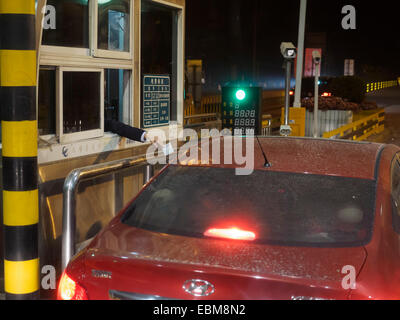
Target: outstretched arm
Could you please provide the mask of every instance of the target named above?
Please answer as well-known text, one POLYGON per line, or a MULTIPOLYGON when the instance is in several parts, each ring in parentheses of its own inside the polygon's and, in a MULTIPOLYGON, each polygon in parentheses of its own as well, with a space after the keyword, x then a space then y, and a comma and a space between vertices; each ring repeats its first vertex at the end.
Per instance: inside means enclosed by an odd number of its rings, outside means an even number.
POLYGON ((128 138, 128 139, 140 142, 146 142, 147 140, 147 132, 141 129, 127 125, 121 122, 113 120, 105 120, 105 131, 109 131, 119 135, 119 136, 128 138))

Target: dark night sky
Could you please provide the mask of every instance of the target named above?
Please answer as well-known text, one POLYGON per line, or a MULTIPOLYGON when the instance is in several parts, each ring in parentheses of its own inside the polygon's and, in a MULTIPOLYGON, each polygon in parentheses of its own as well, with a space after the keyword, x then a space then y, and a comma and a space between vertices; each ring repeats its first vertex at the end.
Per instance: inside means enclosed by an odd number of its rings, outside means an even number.
MULTIPOLYGON (((254 44, 256 42, 256 61, 258 80, 263 81, 270 79, 283 79, 282 60, 279 49, 281 41, 289 41, 297 45, 300 0, 273 1, 266 0, 186 0, 187 5, 186 20, 186 58, 191 59, 203 59, 205 74, 208 88, 215 88, 217 83, 222 83, 237 75, 246 79, 252 79, 254 44), (232 65, 237 65, 237 73, 232 73, 232 65), (257 30, 256 39, 253 32, 255 25, 257 30)), ((339 75, 343 72, 344 58, 355 58, 357 75, 364 76, 365 66, 380 71, 372 77, 392 77, 400 73, 400 62, 398 56, 400 49, 400 42, 398 34, 398 11, 394 1, 384 0, 373 2, 362 0, 308 0, 306 32, 327 32, 327 42, 326 71, 327 75, 339 75), (357 30, 342 30, 341 21, 344 16, 341 12, 343 6, 350 4, 356 8, 357 18, 357 30)))

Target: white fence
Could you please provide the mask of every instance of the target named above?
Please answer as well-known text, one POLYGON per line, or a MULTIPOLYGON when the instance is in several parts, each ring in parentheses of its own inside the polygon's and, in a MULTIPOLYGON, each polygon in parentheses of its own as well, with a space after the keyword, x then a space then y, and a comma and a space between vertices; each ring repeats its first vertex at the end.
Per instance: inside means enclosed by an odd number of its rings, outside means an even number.
MULTIPOLYGON (((329 132, 333 130, 337 129, 353 121, 353 111, 333 110, 329 110, 325 111, 319 110, 318 113, 319 133, 319 137, 323 137, 322 136, 324 132, 329 132)), ((306 121, 305 128, 307 137, 313 137, 314 133, 314 113, 306 110, 306 121)))

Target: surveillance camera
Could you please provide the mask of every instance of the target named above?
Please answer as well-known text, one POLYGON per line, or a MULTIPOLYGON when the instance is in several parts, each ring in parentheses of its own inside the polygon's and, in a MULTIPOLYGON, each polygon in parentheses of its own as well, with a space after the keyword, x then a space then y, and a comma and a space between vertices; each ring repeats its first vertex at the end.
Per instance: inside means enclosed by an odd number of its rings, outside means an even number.
POLYGON ((284 58, 287 59, 295 59, 296 57, 297 50, 293 43, 289 42, 282 42, 281 45, 281 52, 284 58))
POLYGON ((321 55, 320 51, 316 51, 316 50, 312 52, 312 56, 314 61, 316 64, 320 63, 321 59, 321 55))
POLYGON ((280 128, 280 135, 283 136, 290 136, 292 133, 292 127, 291 129, 290 125, 281 125, 280 128))

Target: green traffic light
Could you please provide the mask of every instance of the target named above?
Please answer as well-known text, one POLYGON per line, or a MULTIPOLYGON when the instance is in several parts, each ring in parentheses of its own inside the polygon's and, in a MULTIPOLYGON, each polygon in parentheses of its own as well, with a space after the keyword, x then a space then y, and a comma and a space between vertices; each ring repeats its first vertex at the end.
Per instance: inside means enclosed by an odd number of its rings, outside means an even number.
POLYGON ((245 91, 241 89, 237 91, 236 92, 236 98, 241 101, 245 99, 246 95, 245 91))

